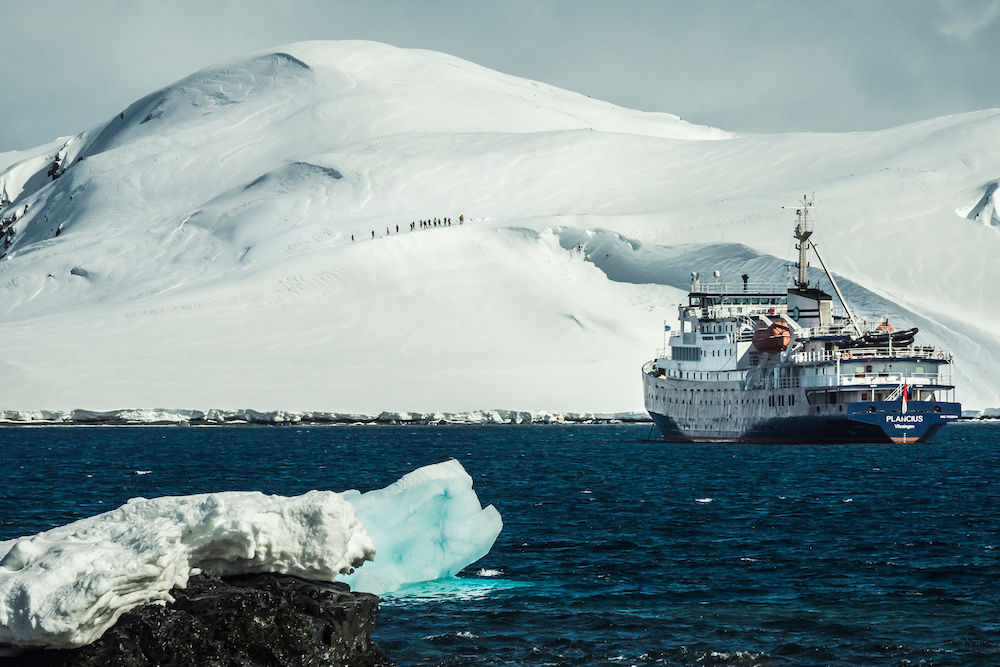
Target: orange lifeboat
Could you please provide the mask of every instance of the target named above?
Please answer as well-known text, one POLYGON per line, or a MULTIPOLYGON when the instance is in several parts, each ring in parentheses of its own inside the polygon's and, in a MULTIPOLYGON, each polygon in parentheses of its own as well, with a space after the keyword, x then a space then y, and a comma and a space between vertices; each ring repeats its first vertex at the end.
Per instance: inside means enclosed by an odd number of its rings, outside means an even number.
POLYGON ((791 331, 789 325, 785 322, 781 321, 777 321, 767 327, 761 327, 754 331, 752 342, 754 348, 759 351, 764 352, 776 352, 781 351, 787 348, 791 341, 791 331))

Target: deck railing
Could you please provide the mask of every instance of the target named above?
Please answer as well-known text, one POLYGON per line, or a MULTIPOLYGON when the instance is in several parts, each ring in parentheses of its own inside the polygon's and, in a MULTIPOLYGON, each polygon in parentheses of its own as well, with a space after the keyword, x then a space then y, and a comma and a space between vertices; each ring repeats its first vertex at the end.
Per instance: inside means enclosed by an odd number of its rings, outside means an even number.
POLYGON ((739 296, 769 295, 784 295, 788 288, 788 284, 784 283, 760 282, 733 282, 711 281, 698 281, 691 284, 690 292, 698 294, 739 296))
POLYGON ((860 348, 852 348, 835 351, 819 351, 799 352, 791 355, 791 360, 796 363, 815 363, 835 361, 839 360, 843 363, 849 363, 856 360, 913 358, 922 359, 933 359, 949 363, 954 359, 951 352, 930 346, 920 346, 894 347, 860 348))
POLYGON ((838 375, 828 375, 808 376, 801 378, 801 386, 808 388, 845 387, 868 387, 874 385, 901 385, 904 381, 908 384, 926 386, 930 385, 945 386, 952 386, 951 376, 937 373, 893 372, 891 373, 864 373, 860 374, 844 373, 838 375))

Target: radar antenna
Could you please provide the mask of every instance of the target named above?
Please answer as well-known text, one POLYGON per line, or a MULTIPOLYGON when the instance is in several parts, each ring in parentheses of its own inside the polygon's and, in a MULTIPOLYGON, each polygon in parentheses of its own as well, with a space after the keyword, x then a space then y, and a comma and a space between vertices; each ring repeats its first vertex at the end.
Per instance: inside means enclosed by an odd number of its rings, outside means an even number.
POLYGON ((798 270, 798 277, 795 281, 795 286, 800 289, 806 289, 809 284, 807 272, 808 266, 807 251, 810 244, 809 239, 813 232, 812 223, 809 218, 809 209, 813 206, 814 200, 804 195, 802 199, 796 206, 796 224, 794 236, 798 242, 795 248, 800 252, 795 266, 798 270))

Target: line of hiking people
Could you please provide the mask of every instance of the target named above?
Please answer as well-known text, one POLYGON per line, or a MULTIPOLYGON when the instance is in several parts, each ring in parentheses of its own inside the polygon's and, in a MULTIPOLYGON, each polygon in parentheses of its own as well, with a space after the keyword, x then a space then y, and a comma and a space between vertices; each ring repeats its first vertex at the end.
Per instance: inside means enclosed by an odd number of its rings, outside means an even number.
MULTIPOLYGON (((423 229, 442 226, 452 226, 452 220, 449 216, 444 218, 434 218, 425 220, 413 221, 410 224, 410 232, 419 229, 423 229)), ((460 214, 458 220, 459 225, 464 224, 464 214, 460 214)), ((388 236, 392 233, 391 227, 387 226, 385 234, 388 236)), ((376 229, 371 230, 371 238, 376 239, 376 229)), ((398 223, 395 227, 395 233, 400 233, 400 228, 398 223)), ((351 234, 351 242, 355 241, 355 235, 351 234)))

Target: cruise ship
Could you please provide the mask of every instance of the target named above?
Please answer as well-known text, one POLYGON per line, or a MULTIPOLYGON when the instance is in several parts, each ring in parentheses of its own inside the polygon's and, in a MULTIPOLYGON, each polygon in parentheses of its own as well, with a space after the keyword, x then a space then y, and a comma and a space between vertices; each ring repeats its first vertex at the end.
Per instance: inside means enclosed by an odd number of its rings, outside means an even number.
POLYGON ((753 283, 745 273, 740 281, 722 282, 717 271, 710 281, 693 272, 687 302, 679 305, 679 325, 656 358, 644 364, 642 371, 645 406, 664 438, 671 441, 836 443, 865 442, 917 443, 930 437, 942 426, 961 417, 961 405, 955 401, 952 352, 916 342, 918 329, 895 330, 885 317, 870 328, 854 316, 811 238, 813 230, 809 212, 813 202, 805 197, 796 208, 795 232, 798 259, 787 285, 753 283), (807 252, 813 250, 841 304, 835 308, 832 296, 809 282, 807 252))

